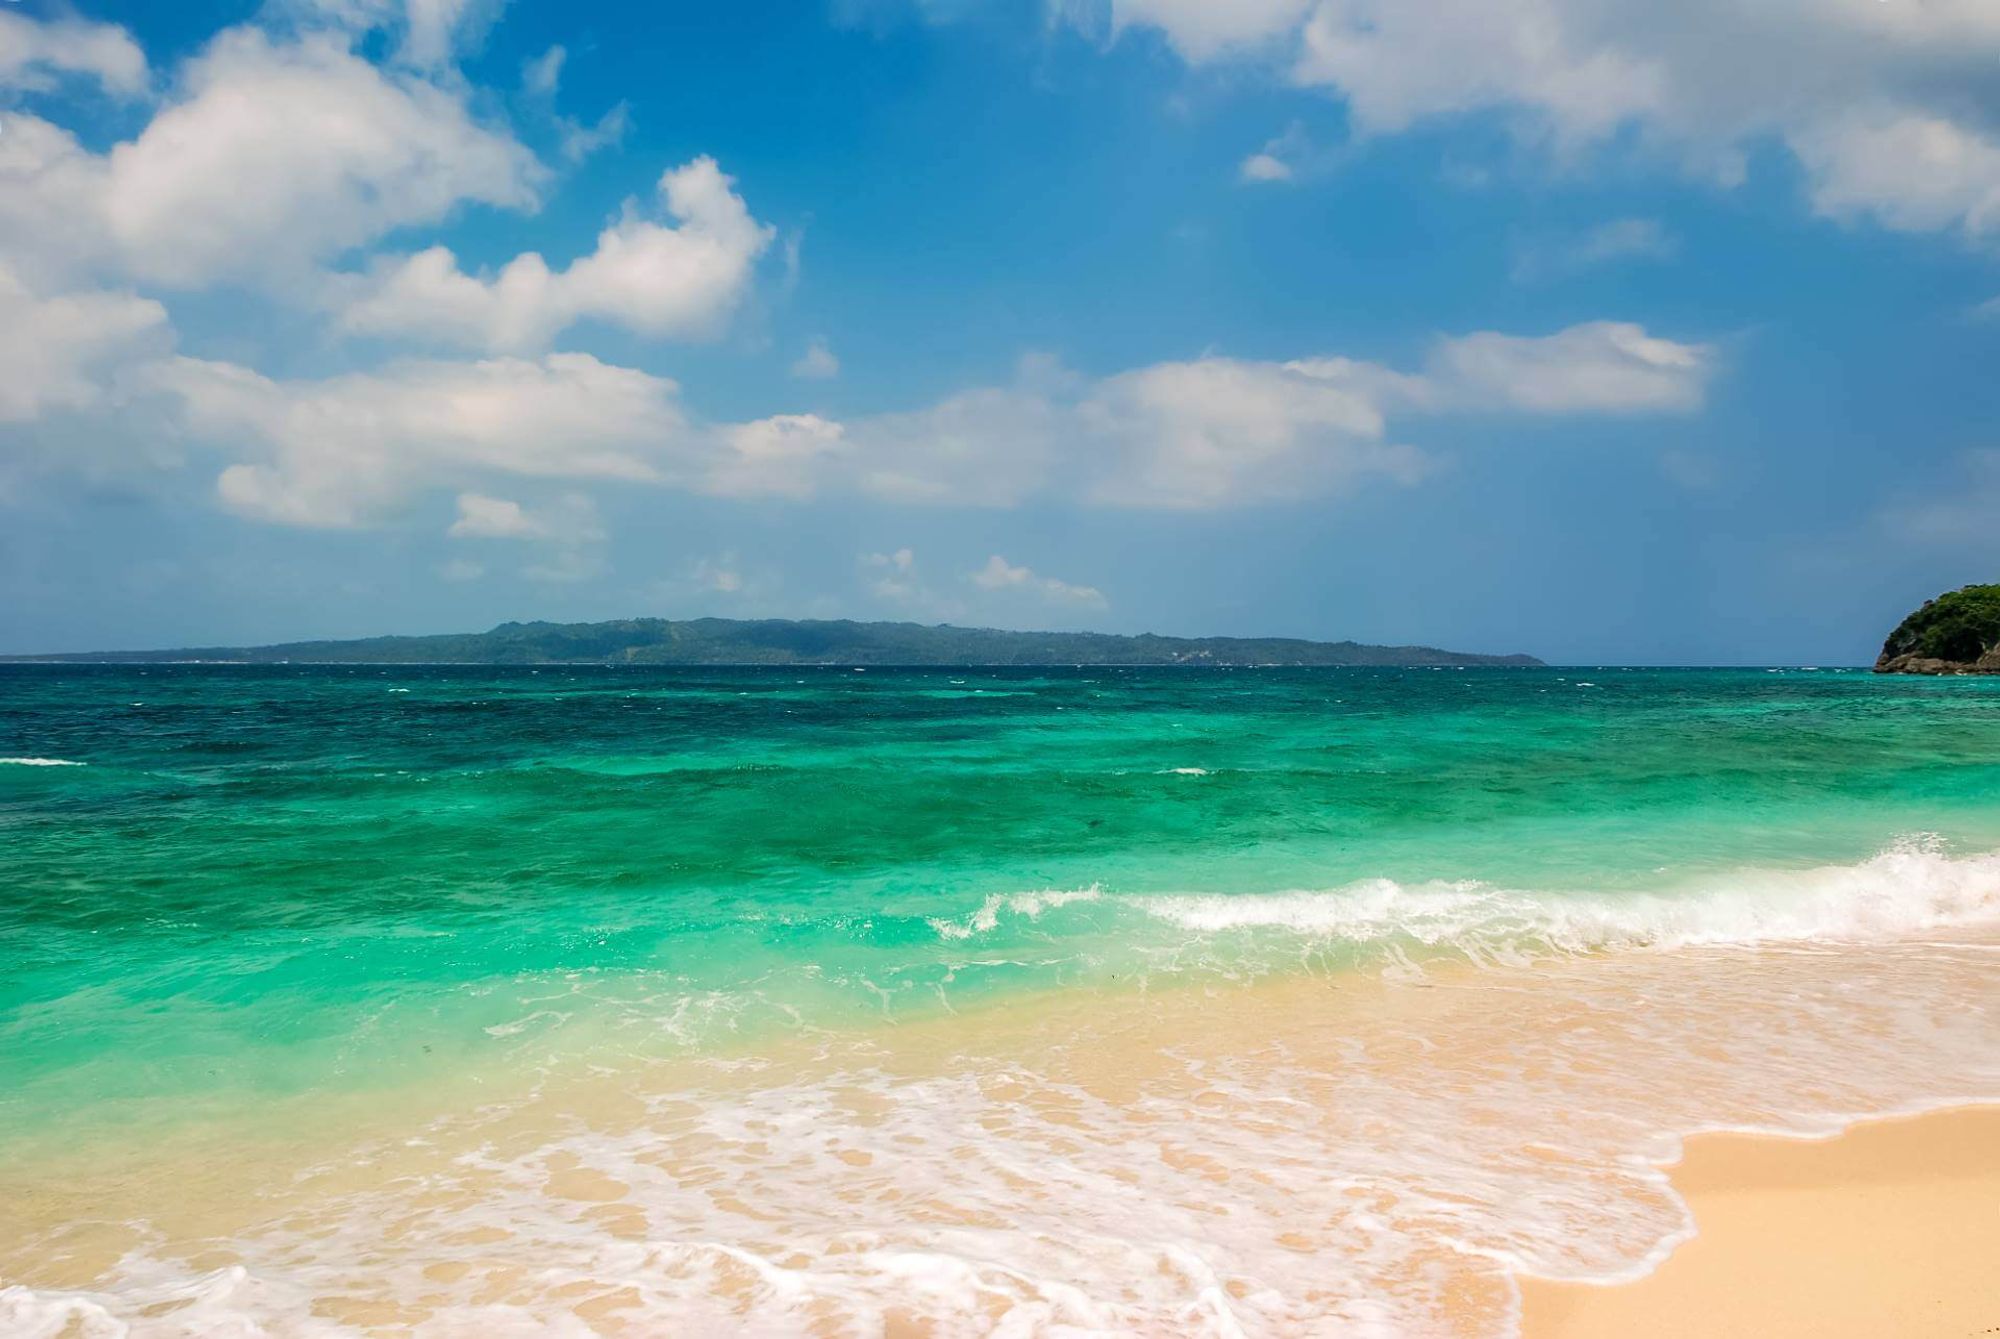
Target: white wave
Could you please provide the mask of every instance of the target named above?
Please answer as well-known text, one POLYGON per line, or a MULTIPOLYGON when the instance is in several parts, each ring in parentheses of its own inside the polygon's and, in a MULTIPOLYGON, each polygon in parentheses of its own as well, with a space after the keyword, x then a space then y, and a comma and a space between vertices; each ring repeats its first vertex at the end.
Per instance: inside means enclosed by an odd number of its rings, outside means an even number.
POLYGON ((1366 946, 1404 940, 1479 954, 1540 949, 1571 953, 1624 948, 1670 948, 1775 942, 1885 940, 1933 930, 2000 922, 2000 852, 1952 857, 1934 837, 1908 838, 1864 862, 1797 870, 1751 869, 1671 892, 1557 893, 1514 890, 1472 881, 1407 885, 1376 878, 1331 891, 1297 891, 1263 895, 1161 895, 1128 899, 1158 920, 1204 934, 1271 929, 1366 946))
POLYGON ((1192 776, 1206 776, 1210 774, 1208 769, 1197 767, 1178 767, 1164 770, 1162 774, 1192 776))
POLYGON ((1035 921, 1071 904, 1101 902, 1159 927, 1191 932, 1200 943, 1111 930, 1099 920, 1088 929, 1111 932, 1140 954, 1166 947, 1181 967, 1201 965, 1182 951, 1205 946, 1216 953, 1215 965, 1248 965, 1239 949, 1244 936, 1281 935, 1398 959, 1405 950, 1430 949, 1510 962, 1544 954, 1774 943, 1887 941, 1938 930, 2000 923, 2000 851, 1952 856, 1934 836, 1904 838, 1865 862, 1800 869, 1745 869, 1658 891, 1556 891, 1512 888, 1476 881, 1405 883, 1378 877, 1331 889, 1259 893, 1105 894, 1100 887, 990 895, 965 918, 932 917, 929 922, 942 938, 959 942, 1000 930, 1011 916, 1035 921))
POLYGON ((37 767, 77 767, 88 765, 81 762, 56 758, 30 757, 0 757, 0 765, 32 766, 37 767))
POLYGON ((976 912, 962 921, 945 918, 930 918, 929 922, 943 939, 964 940, 996 929, 1003 911, 1036 920, 1046 911, 1077 903, 1093 902, 1101 896, 1099 888, 1093 886, 1085 889, 1061 890, 989 895, 976 912))

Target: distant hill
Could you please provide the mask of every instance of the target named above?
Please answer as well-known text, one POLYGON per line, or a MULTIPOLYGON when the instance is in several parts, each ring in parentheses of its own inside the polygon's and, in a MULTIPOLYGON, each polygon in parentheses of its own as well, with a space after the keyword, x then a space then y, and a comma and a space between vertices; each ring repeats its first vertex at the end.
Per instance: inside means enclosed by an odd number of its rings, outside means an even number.
POLYGON ((243 648, 212 647, 0 658, 17 663, 137 663, 141 662, 485 664, 766 665, 1032 666, 1043 665, 1380 666, 1534 666, 1543 663, 1531 656, 1470 654, 1425 647, 1392 647, 1286 639, 1184 638, 1076 633, 1022 632, 911 623, 702 619, 682 621, 639 619, 586 624, 504 623, 487 632, 306 642, 243 648))
POLYGON ((2000 585, 1970 585, 1931 600, 1905 618, 1890 635, 1874 668, 1879 673, 1962 674, 2000 673, 2000 585))

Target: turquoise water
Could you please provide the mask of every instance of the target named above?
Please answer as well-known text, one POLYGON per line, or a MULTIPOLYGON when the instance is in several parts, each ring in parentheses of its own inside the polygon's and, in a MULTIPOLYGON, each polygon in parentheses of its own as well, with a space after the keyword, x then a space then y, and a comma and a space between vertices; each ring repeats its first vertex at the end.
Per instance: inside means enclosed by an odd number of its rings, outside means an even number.
POLYGON ((1612 1280, 1642 1271, 1685 1235, 1687 1218, 1651 1165, 1694 1128, 1826 1131, 1857 1115, 2000 1097, 2000 681, 1903 679, 1839 670, 956 671, 148 667, 0 669, 0 1332, 30 1336, 717 1334, 1511 1335, 1514 1271, 1612 1280))
MULTIPOLYGON (((601 1043, 606 1029, 649 1049, 745 1045, 766 1029, 853 1025, 1054 986, 1145 976, 1337 969, 1396 955, 1611 946, 1672 936, 1802 934, 1792 914, 1832 915, 1800 889, 1742 903, 1743 874, 1855 865, 1899 842, 1962 855, 2000 846, 2000 682, 1882 679, 1852 671, 938 671, 152 667, 0 669, 0 834, 7 872, 0 900, 0 1130, 87 1119, 138 1099, 292 1093, 398 1081, 413 1072, 601 1043)), ((1918 889, 1913 920, 1937 911, 1918 889)))

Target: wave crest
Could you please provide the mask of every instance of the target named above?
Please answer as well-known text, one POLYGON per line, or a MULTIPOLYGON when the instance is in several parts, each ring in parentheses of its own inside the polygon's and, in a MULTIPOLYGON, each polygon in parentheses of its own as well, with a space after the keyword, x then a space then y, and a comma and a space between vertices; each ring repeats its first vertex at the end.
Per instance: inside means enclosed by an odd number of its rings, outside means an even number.
POLYGON ((1479 959, 1514 960, 1548 954, 1774 943, 1881 941, 1942 929, 2000 922, 2000 851, 1952 856, 1934 835, 1909 836, 1861 863, 1800 869, 1747 869, 1656 892, 1536 891, 1476 881, 1405 883, 1378 877, 1331 889, 1251 894, 1103 894, 1099 888, 989 896, 978 910, 962 920, 931 919, 941 938, 962 941, 1015 929, 1008 915, 1037 920, 1044 934, 1098 930, 1157 942, 1160 930, 1174 930, 1171 947, 1186 950, 1188 934, 1212 947, 1275 939, 1395 958, 1412 951, 1442 951, 1479 959), (1066 927, 1048 914, 1077 902, 1103 903, 1086 922, 1066 927))

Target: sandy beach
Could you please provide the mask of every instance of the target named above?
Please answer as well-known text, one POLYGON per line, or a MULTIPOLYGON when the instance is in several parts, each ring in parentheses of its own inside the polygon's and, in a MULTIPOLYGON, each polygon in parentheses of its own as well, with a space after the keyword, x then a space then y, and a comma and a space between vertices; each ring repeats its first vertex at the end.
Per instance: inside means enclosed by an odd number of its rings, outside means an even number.
POLYGON ((1835 1139, 1811 1140, 1732 1135, 1705 1135, 1689 1140, 1682 1161, 1671 1169, 1672 1184, 1691 1206, 1697 1230, 1654 1274, 1631 1284, 1610 1287, 1523 1282, 1526 1339, 1585 1339, 1597 1336, 1812 1336, 1816 1339, 1947 1339, 2000 1333, 2000 1107, 1975 1107, 1857 1125, 1835 1139))
POLYGON ((1193 987, 1019 995, 986 1008, 872 1029, 763 1040, 733 1057, 643 1056, 615 1029, 559 1070, 494 1064, 330 1106, 321 1098, 253 1108, 26 1150, 0 1180, 0 1332, 60 1336, 79 1326, 189 1339, 260 1318, 367 1334, 423 1325, 433 1335, 536 1331, 546 1320, 603 1335, 649 1335, 684 1317, 695 1332, 840 1332, 855 1317, 975 1334, 1011 1314, 1028 1331, 1066 1326, 1121 1333, 1513 1335, 1517 1302, 1505 1261, 1553 1277, 1619 1277, 1681 1235, 1690 1205, 1702 1232, 1636 1287, 1529 1287, 1528 1335, 1967 1335, 1990 1327, 2000 1183, 2000 1106, 1864 1126, 1835 1141, 1696 1137, 1671 1186, 1647 1161, 1675 1156, 1674 1130, 1781 1124, 1799 1111, 1896 1110, 1932 1092, 1989 1092, 1988 1028, 1955 1022, 1992 978, 1987 940, 1971 941, 1764 952, 1692 950, 1193 987), (956 1266, 1000 1257, 1008 1273, 956 1266), (1773 1019, 1794 1018, 1778 1049, 1773 1019))

